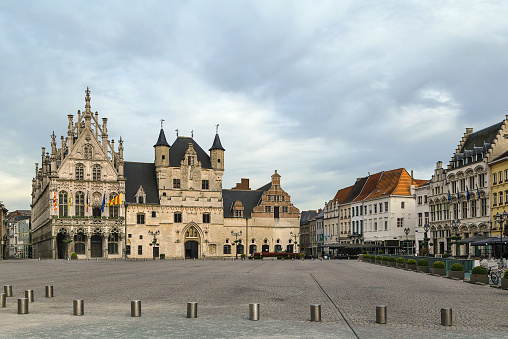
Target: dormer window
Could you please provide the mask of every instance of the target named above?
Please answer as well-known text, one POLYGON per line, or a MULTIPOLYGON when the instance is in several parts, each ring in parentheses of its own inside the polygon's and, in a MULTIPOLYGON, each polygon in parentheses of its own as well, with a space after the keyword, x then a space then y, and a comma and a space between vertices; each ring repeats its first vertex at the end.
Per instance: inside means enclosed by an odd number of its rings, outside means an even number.
POLYGON ((234 217, 243 217, 244 215, 244 208, 242 203, 240 202, 242 201, 237 200, 233 205, 233 213, 234 217))
POLYGON ((141 184, 136 194, 135 195, 135 201, 140 204, 142 204, 146 203, 146 194, 141 184))
POLYGON ((92 171, 93 177, 93 181, 100 181, 101 179, 101 166, 99 165, 94 165, 92 171))
POLYGON ((84 180, 84 165, 82 164, 76 164, 75 171, 75 179, 78 180, 84 180))
POLYGON ((188 156, 188 164, 189 166, 193 166, 194 164, 194 157, 192 156, 188 156))

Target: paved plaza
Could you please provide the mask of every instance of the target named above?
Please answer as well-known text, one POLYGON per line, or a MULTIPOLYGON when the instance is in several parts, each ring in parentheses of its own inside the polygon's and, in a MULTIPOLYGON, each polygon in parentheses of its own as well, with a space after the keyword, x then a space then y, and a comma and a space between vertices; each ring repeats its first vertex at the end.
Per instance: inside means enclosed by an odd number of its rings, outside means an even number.
POLYGON ((337 260, 326 261, 274 260, 240 261, 204 260, 120 261, 7 260, 0 262, 0 285, 13 285, 13 298, 7 298, 7 308, 0 308, 0 338, 117 337, 217 338, 314 338, 426 338, 431 337, 498 338, 508 337, 508 329, 506 317, 508 291, 412 272, 355 261, 337 260), (27 289, 34 289, 35 302, 29 304, 29 314, 17 315, 17 298, 22 297, 27 289), (453 327, 440 326, 440 310, 450 306, 453 310, 453 327), (386 305, 388 325, 375 324, 375 305, 386 305), (322 304, 322 323, 310 322, 310 304, 322 304), (85 316, 72 316, 72 299, 84 299, 85 316), (186 319, 186 302, 198 301, 198 319, 186 319), (260 304, 260 321, 248 320, 248 304, 254 302, 260 304), (130 300, 142 300, 142 316, 137 318, 130 317, 130 300), (54 298, 44 298, 45 285, 54 285, 54 298))

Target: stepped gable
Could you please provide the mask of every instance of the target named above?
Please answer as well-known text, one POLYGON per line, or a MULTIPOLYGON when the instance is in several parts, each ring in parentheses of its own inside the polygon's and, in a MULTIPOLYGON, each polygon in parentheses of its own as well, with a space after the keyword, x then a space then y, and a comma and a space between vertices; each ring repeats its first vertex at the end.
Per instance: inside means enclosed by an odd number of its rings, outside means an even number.
POLYGON ((342 204, 346 204, 352 202, 361 192, 368 178, 369 177, 362 177, 364 178, 359 178, 352 187, 352 188, 348 196, 342 203, 342 204))
POLYGON ((189 147, 189 144, 192 143, 197 155, 197 160, 201 163, 201 167, 205 169, 212 169, 210 158, 208 154, 191 138, 189 137, 178 136, 177 138, 169 150, 169 163, 171 167, 181 167, 181 161, 184 160, 186 152, 189 147))
POLYGON ((338 204, 342 204, 347 198, 351 192, 353 188, 353 186, 351 186, 338 190, 333 200, 335 202, 338 204))
POLYGON ((244 190, 224 189, 223 191, 222 189, 223 207, 224 217, 235 217, 233 213, 233 206, 236 201, 240 201, 242 204, 244 209, 243 212, 244 213, 243 218, 250 218, 253 210, 259 203, 265 190, 244 190))
POLYGON ((141 185, 146 195, 146 203, 151 204, 158 204, 160 203, 159 199, 156 174, 155 164, 152 163, 124 162, 124 175, 126 179, 125 196, 125 202, 130 203, 136 203, 135 195, 141 185))
POLYGON ((383 172, 379 172, 377 173, 369 176, 361 192, 358 196, 358 197, 353 200, 353 202, 361 201, 366 199, 373 191, 376 187, 379 181, 382 176, 383 172))
POLYGON ((498 160, 502 159, 506 157, 508 157, 508 150, 506 151, 491 161, 494 162, 498 160))
POLYGON ((468 135, 466 140, 460 150, 460 153, 464 153, 467 150, 473 150, 473 147, 482 147, 486 144, 492 145, 492 144, 503 124, 503 122, 498 123, 468 135))

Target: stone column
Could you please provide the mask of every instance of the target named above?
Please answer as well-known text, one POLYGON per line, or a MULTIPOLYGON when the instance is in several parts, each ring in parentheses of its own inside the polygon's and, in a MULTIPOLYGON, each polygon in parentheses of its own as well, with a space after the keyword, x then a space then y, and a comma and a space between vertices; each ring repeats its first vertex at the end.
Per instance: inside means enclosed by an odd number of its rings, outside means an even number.
POLYGON ((57 245, 56 236, 52 236, 51 238, 52 254, 53 260, 56 260, 57 258, 57 252, 56 254, 57 249, 57 245))
POLYGON ((120 234, 121 238, 121 249, 118 249, 121 251, 122 255, 122 259, 125 259, 126 258, 125 249, 125 234, 120 233, 122 234, 120 234))
POLYGON ((108 259, 108 238, 109 234, 108 233, 104 233, 104 258, 107 259, 108 259))
POLYGON ((87 247, 86 252, 87 258, 91 258, 91 234, 89 233, 87 233, 87 247))

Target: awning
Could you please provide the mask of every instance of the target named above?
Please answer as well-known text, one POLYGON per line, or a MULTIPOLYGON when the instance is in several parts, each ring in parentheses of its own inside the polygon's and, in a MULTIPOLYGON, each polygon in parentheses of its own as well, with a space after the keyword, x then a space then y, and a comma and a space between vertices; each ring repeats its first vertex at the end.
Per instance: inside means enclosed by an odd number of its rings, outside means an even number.
MULTIPOLYGON (((492 245, 501 244, 501 239, 498 237, 491 237, 486 239, 478 241, 477 241, 470 243, 470 245, 475 246, 483 246, 492 245)), ((503 239, 502 243, 506 245, 507 243, 508 245, 508 238, 503 238, 503 239)))
POLYGON ((458 242, 470 243, 478 241, 481 241, 489 238, 488 236, 480 235, 476 235, 476 236, 465 238, 467 239, 459 239, 458 242))

